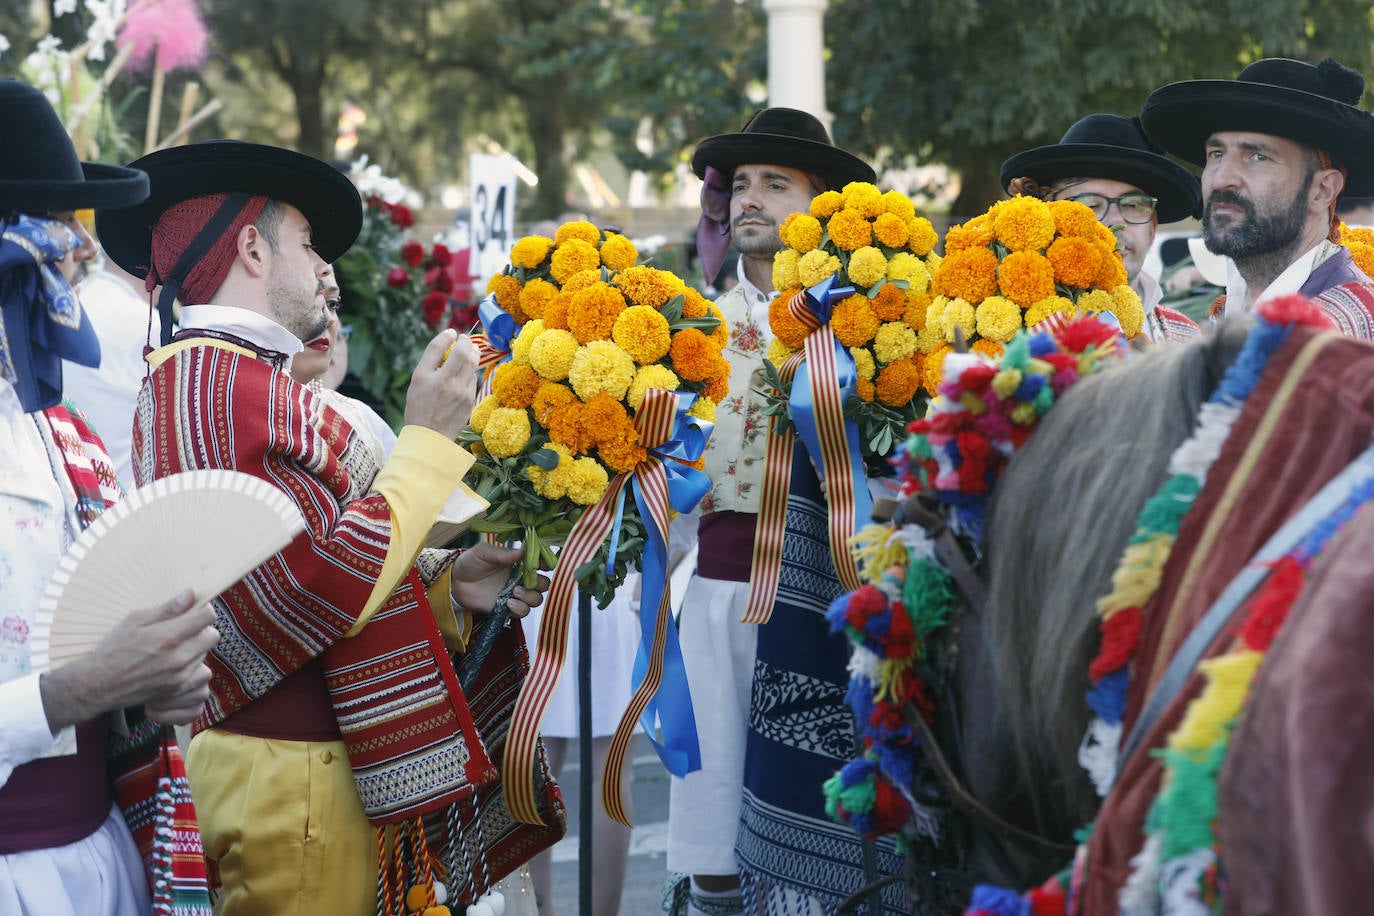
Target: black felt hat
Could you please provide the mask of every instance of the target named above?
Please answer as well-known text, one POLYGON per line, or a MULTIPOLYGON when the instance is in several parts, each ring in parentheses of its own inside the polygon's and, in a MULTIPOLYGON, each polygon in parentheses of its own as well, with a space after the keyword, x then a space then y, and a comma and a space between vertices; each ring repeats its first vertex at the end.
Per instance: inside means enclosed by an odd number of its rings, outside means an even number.
POLYGON ((361 196, 346 176, 325 162, 284 148, 230 140, 212 140, 156 151, 129 164, 147 173, 151 185, 148 199, 134 207, 97 213, 97 230, 106 252, 120 267, 143 278, 151 261, 152 228, 165 211, 179 202, 205 195, 236 192, 261 196, 297 207, 310 224, 314 248, 325 262, 333 262, 353 244, 362 226, 361 196))
POLYGON ((1112 114, 1091 114, 1074 123, 1057 144, 1038 147, 1015 154, 1002 164, 999 177, 1004 188, 1017 178, 1028 178, 1043 186, 1068 178, 1090 178, 1120 181, 1136 186, 1156 199, 1159 222, 1168 223, 1198 215, 1201 201, 1200 182, 1187 169, 1167 158, 1144 134, 1138 119, 1112 114))
POLYGON ((708 165, 720 171, 728 181, 737 166, 745 164, 769 164, 789 167, 820 176, 829 189, 838 190, 851 181, 876 182, 876 175, 873 169, 860 158, 835 146, 822 123, 810 113, 794 109, 774 107, 758 110, 740 132, 713 136, 701 141, 692 154, 691 165, 696 175, 704 178, 708 165))
POLYGON ((1374 196, 1374 115, 1357 107, 1364 88, 1364 76, 1330 58, 1315 66, 1302 61, 1275 58, 1256 61, 1243 69, 1235 80, 1197 80, 1174 83, 1157 90, 1148 97, 1141 115, 1143 128, 1152 141, 1183 160, 1203 165, 1207 138, 1218 131, 1244 131, 1277 136, 1326 151, 1348 171, 1344 192, 1352 196, 1374 196))
POLYGON ((57 114, 42 92, 26 83, 12 79, 0 79, 0 152, 0 211, 34 213, 94 208, 99 209, 129 206, 147 198, 149 186, 147 175, 134 169, 81 161, 57 114))

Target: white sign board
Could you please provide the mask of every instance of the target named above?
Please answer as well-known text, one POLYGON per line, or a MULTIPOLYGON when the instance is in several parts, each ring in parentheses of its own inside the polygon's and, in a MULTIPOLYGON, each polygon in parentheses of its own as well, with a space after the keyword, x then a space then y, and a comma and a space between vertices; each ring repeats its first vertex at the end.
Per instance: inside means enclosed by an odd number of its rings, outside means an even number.
POLYGON ((516 179, 513 159, 509 156, 472 154, 470 159, 471 231, 472 255, 469 262, 472 276, 483 282, 478 287, 479 294, 484 288, 486 279, 502 271, 509 259, 510 250, 514 242, 515 187, 516 179))

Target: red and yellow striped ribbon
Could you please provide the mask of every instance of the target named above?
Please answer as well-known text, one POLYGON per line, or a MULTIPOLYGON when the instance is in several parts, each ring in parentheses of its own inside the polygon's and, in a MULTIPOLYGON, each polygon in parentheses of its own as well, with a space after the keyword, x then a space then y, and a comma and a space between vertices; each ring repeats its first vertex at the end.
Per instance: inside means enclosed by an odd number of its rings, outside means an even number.
POLYGON ((509 356, 509 351, 501 350, 494 346, 487 334, 471 334, 471 340, 478 353, 478 373, 481 380, 481 385, 478 396, 479 401, 491 393, 492 379, 495 367, 509 356))
MULTIPOLYGON (((779 432, 778 426, 782 419, 776 416, 770 419, 766 443, 765 464, 760 490, 760 504, 751 563, 750 590, 741 623, 766 624, 771 616, 780 574, 787 500, 790 485, 795 437, 795 431, 779 432)), ((777 368, 784 383, 790 384, 805 357, 804 351, 798 351, 777 368)))
POLYGON ((846 591, 858 590, 863 584, 848 541, 856 532, 855 487, 867 487, 867 479, 854 480, 854 457, 849 450, 836 359, 836 342, 828 325, 813 333, 807 340, 805 348, 817 429, 825 472, 823 486, 827 502, 831 553, 837 576, 846 591))

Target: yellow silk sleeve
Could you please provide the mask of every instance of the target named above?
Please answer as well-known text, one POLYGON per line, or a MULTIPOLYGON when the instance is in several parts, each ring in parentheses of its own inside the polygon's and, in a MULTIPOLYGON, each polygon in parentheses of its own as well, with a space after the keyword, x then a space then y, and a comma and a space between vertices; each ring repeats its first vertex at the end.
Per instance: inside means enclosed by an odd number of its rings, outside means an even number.
POLYGON ((452 652, 464 652, 473 626, 473 613, 464 609, 459 613, 455 613, 450 590, 451 582, 451 568, 446 568, 428 587, 427 592, 437 624, 446 646, 452 652))

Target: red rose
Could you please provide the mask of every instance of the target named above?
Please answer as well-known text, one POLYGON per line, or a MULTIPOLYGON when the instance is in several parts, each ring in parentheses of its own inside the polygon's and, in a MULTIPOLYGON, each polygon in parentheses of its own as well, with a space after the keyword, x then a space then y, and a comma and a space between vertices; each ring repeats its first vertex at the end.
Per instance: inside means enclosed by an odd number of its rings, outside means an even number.
POLYGON ((401 247, 401 254, 406 263, 412 266, 419 266, 424 259, 425 255, 424 248, 420 243, 413 241, 408 241, 401 247))
POLYGON ((453 288, 453 284, 451 279, 447 273, 441 270, 437 272, 436 276, 432 279, 431 284, 434 288, 446 294, 452 292, 453 288))
POLYGON ((448 326, 464 333, 469 332, 478 321, 478 308, 474 305, 467 305, 454 308, 448 326))
POLYGON ((386 279, 389 286, 396 289, 401 289, 408 285, 410 278, 409 274, 403 267, 392 267, 387 273, 386 279))
POLYGON ((412 212, 405 206, 401 204, 391 205, 390 212, 390 216, 392 223, 401 228, 408 228, 414 225, 414 218, 412 212))
POLYGON ((443 293, 436 291, 431 291, 424 296, 421 303, 424 317, 427 325, 433 330, 437 329, 448 307, 448 299, 443 293))
POLYGON ((431 256, 431 264, 438 267, 443 267, 448 265, 452 261, 452 256, 449 250, 442 244, 435 244, 431 256))

